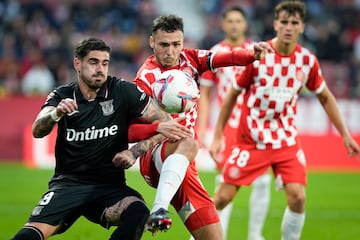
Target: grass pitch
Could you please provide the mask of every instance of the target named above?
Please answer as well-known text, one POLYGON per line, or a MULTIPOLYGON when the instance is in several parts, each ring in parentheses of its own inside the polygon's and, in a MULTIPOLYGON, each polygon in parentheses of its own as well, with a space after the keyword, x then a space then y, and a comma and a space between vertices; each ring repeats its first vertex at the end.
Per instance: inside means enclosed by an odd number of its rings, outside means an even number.
MULTIPOLYGON (((359 189, 360 179, 360 173, 310 172, 308 176, 306 211, 306 220, 301 239, 341 240, 346 239, 360 239, 360 193, 359 189)), ((47 188, 47 183, 53 172, 52 170, 28 169, 19 164, 12 164, 0 163, 0 239, 9 239, 25 222, 41 195, 47 188)), ((247 232, 248 202, 251 188, 242 188, 235 199, 228 236, 228 240, 237 240, 246 239, 247 232)), ((81 218, 64 234, 50 238, 56 240, 91 240, 108 239, 113 229, 107 230, 95 224, 88 222, 85 218, 81 218)), ((272 185, 271 205, 264 229, 264 235, 267 240, 280 239, 280 225, 285 205, 285 197, 284 192, 277 192, 272 185)), ((190 236, 172 207, 170 210, 174 225, 167 233, 158 233, 153 237, 150 232, 145 233, 142 239, 148 240, 153 239, 162 239, 187 240, 190 236)), ((150 208, 156 191, 148 186, 137 171, 127 171, 128 184, 142 193, 150 208)), ((200 172, 200 176, 206 188, 213 194, 215 172, 200 172)))

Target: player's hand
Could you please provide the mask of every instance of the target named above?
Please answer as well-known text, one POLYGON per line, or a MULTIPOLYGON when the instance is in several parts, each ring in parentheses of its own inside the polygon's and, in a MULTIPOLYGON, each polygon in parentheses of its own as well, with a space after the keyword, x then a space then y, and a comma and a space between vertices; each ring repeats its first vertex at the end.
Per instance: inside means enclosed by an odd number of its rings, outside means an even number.
POLYGON ((170 139, 177 140, 179 140, 186 137, 192 137, 193 135, 190 129, 179 123, 187 118, 185 116, 181 117, 174 119, 162 122, 160 122, 157 131, 170 139))
POLYGON ((265 55, 269 53, 273 53, 274 51, 271 47, 269 43, 265 42, 258 42, 254 44, 254 56, 256 60, 259 60, 266 56, 265 55))
POLYGON ((208 147, 206 143, 206 132, 202 131, 198 131, 198 137, 201 149, 202 148, 208 148, 208 147))
POLYGON ((116 167, 121 167, 125 169, 127 169, 134 165, 136 161, 136 159, 133 154, 130 150, 125 150, 116 154, 112 160, 112 161, 116 167))
POLYGON ((57 116, 61 117, 66 114, 70 114, 70 115, 76 111, 77 111, 78 107, 78 106, 75 100, 70 98, 65 98, 67 99, 62 99, 61 101, 56 108, 56 110, 57 116))
POLYGON ((352 156, 358 155, 358 159, 360 160, 360 148, 357 142, 350 136, 346 136, 344 137, 343 138, 343 142, 349 156, 350 157, 354 157, 352 156))
POLYGON ((210 156, 211 156, 216 163, 220 162, 220 154, 223 148, 223 143, 222 138, 214 138, 210 146, 209 151, 210 156))

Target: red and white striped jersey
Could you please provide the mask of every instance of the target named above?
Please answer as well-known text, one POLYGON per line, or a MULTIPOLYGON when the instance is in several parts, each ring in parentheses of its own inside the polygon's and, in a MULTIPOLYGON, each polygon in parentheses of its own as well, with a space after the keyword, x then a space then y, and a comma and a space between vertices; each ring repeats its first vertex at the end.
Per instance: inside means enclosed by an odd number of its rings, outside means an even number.
MULTIPOLYGON (((256 144, 257 149, 278 149, 287 146, 291 146, 296 144, 296 138, 298 134, 295 120, 297 101, 302 87, 306 86, 309 91, 316 93, 322 92, 326 84, 321 72, 317 57, 307 49, 298 44, 294 50, 290 55, 281 55, 275 51, 273 54, 268 54, 261 60, 248 65, 242 73, 237 79, 234 85, 235 89, 241 89, 245 90, 244 100, 238 133, 238 141, 250 144, 256 144)), ((268 41, 271 46, 272 41, 268 41)))
MULTIPOLYGON (((141 88, 150 96, 152 97, 152 85, 161 73, 168 70, 174 69, 178 69, 189 74, 196 81, 199 87, 199 76, 205 71, 209 70, 207 61, 210 51, 205 50, 191 49, 183 49, 180 55, 179 65, 171 68, 165 68, 155 61, 155 55, 149 56, 139 70, 135 79, 134 82, 141 88)), ((197 103, 193 107, 186 112, 181 114, 185 114, 186 118, 186 122, 183 124, 195 132, 194 128, 197 117, 197 103)), ((179 114, 171 114, 175 118, 179 116, 179 114)))

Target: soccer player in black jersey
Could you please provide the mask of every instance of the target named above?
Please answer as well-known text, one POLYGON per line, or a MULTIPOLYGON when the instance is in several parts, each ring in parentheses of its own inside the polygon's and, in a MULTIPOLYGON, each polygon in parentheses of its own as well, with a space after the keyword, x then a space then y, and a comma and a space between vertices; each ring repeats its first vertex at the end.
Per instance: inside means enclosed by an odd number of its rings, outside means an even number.
MULTIPOLYGON (((133 240, 141 238, 149 211, 140 193, 126 185, 124 169, 132 165, 120 157, 118 152, 128 151, 128 133, 131 121, 135 118, 147 123, 153 124, 153 131, 161 134, 155 134, 153 144, 165 137, 176 139, 191 136, 191 132, 185 127, 178 123, 176 119, 171 120, 166 113, 159 110, 153 105, 149 97, 132 83, 107 75, 110 61, 110 48, 101 39, 90 38, 82 41, 75 47, 73 64, 77 74, 77 80, 67 85, 58 87, 50 94, 33 124, 33 137, 40 138, 48 135, 57 123, 57 137, 55 151, 56 165, 54 174, 49 183, 49 187, 33 210, 27 222, 12 239, 17 240, 39 240, 46 239, 55 234, 63 233, 81 216, 106 228, 113 226, 117 227, 109 239, 133 240)), ((136 158, 151 147, 152 142, 148 140, 147 144, 138 144, 129 150, 136 158)))

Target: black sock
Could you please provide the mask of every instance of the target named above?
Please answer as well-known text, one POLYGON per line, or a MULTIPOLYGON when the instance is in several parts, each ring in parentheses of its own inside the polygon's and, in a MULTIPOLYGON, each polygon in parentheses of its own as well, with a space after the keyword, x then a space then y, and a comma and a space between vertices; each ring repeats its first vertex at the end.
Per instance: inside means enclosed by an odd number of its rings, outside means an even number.
POLYGON ((44 240, 44 237, 41 231, 37 228, 33 226, 25 226, 17 232, 17 234, 10 240, 44 240))
POLYGON ((110 238, 110 240, 137 240, 141 239, 144 230, 144 226, 146 222, 149 215, 149 210, 143 202, 137 201, 129 205, 127 209, 122 213, 119 226, 113 233, 110 238))

